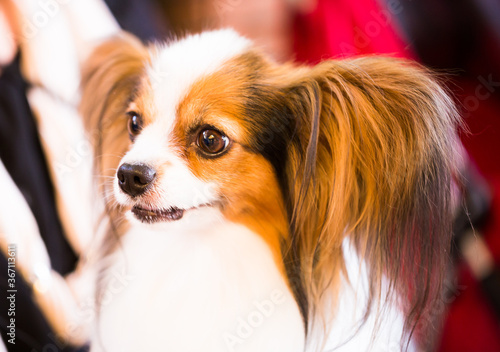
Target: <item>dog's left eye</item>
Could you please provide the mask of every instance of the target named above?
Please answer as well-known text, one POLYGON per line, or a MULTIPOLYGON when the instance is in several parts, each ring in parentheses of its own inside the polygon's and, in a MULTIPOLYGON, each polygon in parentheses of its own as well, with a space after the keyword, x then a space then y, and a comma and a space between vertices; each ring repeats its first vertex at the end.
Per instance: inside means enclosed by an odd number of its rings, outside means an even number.
POLYGON ((223 134, 221 132, 211 128, 206 128, 199 133, 197 140, 197 144, 200 149, 204 152, 211 155, 215 155, 220 153, 226 149, 229 143, 229 138, 223 134))
POLYGON ((139 134, 142 129, 143 125, 143 121, 141 116, 137 113, 132 111, 127 113, 129 115, 128 126, 128 131, 130 136, 132 140, 139 134))

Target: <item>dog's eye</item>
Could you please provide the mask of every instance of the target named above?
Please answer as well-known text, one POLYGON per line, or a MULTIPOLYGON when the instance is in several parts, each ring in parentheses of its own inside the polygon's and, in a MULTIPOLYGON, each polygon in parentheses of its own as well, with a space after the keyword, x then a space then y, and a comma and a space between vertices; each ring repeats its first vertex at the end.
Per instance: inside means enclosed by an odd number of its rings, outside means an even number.
POLYGON ((128 126, 128 131, 130 136, 133 141, 134 137, 138 135, 142 129, 143 125, 143 121, 141 116, 137 113, 132 111, 127 113, 129 115, 128 126))
POLYGON ((197 140, 197 144, 200 149, 205 153, 213 155, 218 154, 225 150, 229 143, 229 138, 220 132, 212 128, 208 128, 201 131, 198 136, 197 140))

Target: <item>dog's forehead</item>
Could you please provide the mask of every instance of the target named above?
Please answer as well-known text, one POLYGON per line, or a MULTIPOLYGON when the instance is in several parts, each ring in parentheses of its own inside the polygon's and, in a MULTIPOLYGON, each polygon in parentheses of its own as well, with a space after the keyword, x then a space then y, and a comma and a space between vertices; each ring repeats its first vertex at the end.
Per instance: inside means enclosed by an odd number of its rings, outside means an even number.
POLYGON ((200 79, 218 70, 228 60, 249 50, 251 43, 248 39, 240 36, 232 30, 220 30, 191 36, 170 45, 156 46, 151 49, 151 63, 147 70, 147 78, 151 87, 153 103, 157 112, 162 115, 162 120, 173 121, 175 117, 175 112, 178 105, 189 91, 191 86, 200 79))

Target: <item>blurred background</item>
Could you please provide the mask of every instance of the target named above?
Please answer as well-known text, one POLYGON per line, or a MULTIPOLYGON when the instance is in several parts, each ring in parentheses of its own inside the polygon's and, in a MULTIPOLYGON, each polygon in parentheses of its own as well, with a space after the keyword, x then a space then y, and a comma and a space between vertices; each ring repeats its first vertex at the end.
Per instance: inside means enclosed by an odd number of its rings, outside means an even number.
MULTIPOLYGON (((232 27, 252 40, 277 61, 293 60, 305 64, 313 64, 328 58, 344 58, 360 55, 381 54, 414 59, 446 76, 446 82, 456 101, 464 119, 464 127, 461 138, 469 158, 461 171, 465 178, 463 205, 457 208, 453 254, 445 295, 434 309, 436 316, 444 316, 444 322, 436 327, 439 337, 437 352, 479 352, 500 351, 500 196, 500 0, 216 0, 105 0, 121 27, 148 41, 169 39, 208 29, 232 27)), ((0 120, 0 158, 25 197, 36 219, 55 270, 63 276, 74 269, 77 258, 67 243, 54 206, 53 190, 33 118, 24 98, 12 107, 13 99, 5 93, 7 88, 12 96, 23 96, 26 90, 12 49, 12 55, 0 56, 0 120), (40 175, 37 184, 22 177, 33 174, 40 175), (14 125, 13 115, 18 116, 14 125)), ((28 303, 18 304, 20 313, 27 317, 25 326, 20 325, 18 351, 39 350, 32 347, 53 342, 46 333, 51 330, 30 300, 30 288, 26 286, 24 300, 28 303)), ((61 351, 74 351, 69 347, 60 347, 61 351)), ((0 312, 7 312, 4 307, 0 301, 0 312)), ((0 5, 10 3, 0 0, 0 5)), ((14 47, 17 43, 7 42, 14 47)))

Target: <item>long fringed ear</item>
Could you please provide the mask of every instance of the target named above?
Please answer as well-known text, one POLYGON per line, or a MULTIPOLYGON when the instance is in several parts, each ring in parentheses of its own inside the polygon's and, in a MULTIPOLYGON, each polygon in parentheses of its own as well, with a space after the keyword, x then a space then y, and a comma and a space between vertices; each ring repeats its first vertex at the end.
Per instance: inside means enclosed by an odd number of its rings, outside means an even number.
MULTIPOLYGON (((82 98, 80 106, 80 112, 84 121, 84 125, 94 147, 95 161, 95 173, 98 177, 99 190, 104 196, 106 203, 106 213, 109 217, 110 223, 110 230, 114 236, 106 236, 110 239, 124 232, 125 226, 120 217, 121 213, 116 204, 110 201, 112 192, 115 172, 122 157, 126 152, 130 144, 127 128, 127 119, 126 110, 135 91, 139 84, 149 58, 148 50, 140 41, 131 35, 124 33, 105 42, 96 48, 84 65, 82 72, 82 98)), ((112 241, 107 243, 110 249, 113 245, 112 241)))
POLYGON ((366 261, 371 274, 369 311, 372 303, 400 298, 406 301, 405 332, 411 334, 418 323, 429 311, 430 304, 438 298, 451 238, 450 186, 456 155, 456 129, 458 117, 451 100, 426 70, 408 62, 386 58, 368 57, 350 60, 325 62, 309 70, 302 71, 285 90, 290 110, 299 125, 289 147, 287 167, 288 201, 291 229, 290 245, 284 260, 292 261, 299 267, 301 286, 305 288, 310 316, 321 312, 325 292, 332 292, 343 266, 341 245, 345 237, 350 236, 359 253, 366 261), (383 297, 381 287, 384 275, 388 281, 389 293, 383 297))
MULTIPOLYGON (((95 148, 95 159, 97 172, 101 177, 113 176, 120 160, 130 143, 128 136, 126 110, 132 96, 139 83, 149 58, 147 50, 140 41, 131 35, 123 33, 119 36, 111 39, 97 47, 85 64, 82 71, 82 98, 80 108, 86 130, 95 148)), ((108 190, 104 186, 105 195, 108 190)))

